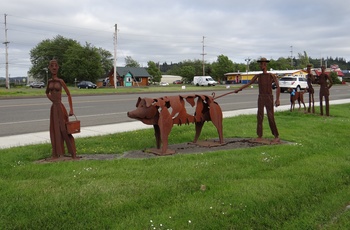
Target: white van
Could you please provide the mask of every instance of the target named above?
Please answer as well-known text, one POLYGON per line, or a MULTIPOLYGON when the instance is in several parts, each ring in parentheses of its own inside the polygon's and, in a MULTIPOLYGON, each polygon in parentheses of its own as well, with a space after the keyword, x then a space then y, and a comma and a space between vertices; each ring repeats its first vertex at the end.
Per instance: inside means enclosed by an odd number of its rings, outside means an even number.
POLYGON ((199 86, 214 86, 218 83, 210 76, 194 76, 193 83, 194 85, 199 86))

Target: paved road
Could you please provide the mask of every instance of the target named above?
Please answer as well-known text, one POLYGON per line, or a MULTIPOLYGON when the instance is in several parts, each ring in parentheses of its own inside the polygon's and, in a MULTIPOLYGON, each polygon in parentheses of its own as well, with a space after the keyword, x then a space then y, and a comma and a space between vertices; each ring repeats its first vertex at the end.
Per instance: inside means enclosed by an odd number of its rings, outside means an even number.
MULTIPOLYGON (((85 127, 114 124, 123 123, 133 121, 126 116, 127 111, 133 110, 135 106, 138 97, 149 97, 154 98, 167 95, 187 94, 192 92, 178 92, 174 93, 152 93, 134 94, 112 95, 88 96, 73 96, 73 106, 76 114, 81 121, 81 126, 85 127)), ((49 123, 49 114, 51 103, 46 97, 42 98, 14 99, 0 100, 0 137, 44 131, 48 131, 49 123)), ((257 89, 246 89, 237 94, 232 94, 216 99, 224 111, 232 111, 252 108, 256 108, 257 98, 257 89)), ((350 98, 350 86, 334 86, 331 90, 331 100, 346 99, 350 98)), ((289 105, 289 93, 281 93, 281 105, 289 105)), ((225 91, 215 91, 218 96, 233 90, 227 90, 225 91)), ((315 97, 315 101, 318 101, 318 90, 316 87, 315 97)), ((205 92, 195 92, 199 94, 212 94, 207 91, 205 92)), ((308 94, 305 94, 305 100, 307 100, 308 94)), ((65 97, 62 101, 67 101, 65 97)), ((191 112, 191 108, 187 109, 191 112)))

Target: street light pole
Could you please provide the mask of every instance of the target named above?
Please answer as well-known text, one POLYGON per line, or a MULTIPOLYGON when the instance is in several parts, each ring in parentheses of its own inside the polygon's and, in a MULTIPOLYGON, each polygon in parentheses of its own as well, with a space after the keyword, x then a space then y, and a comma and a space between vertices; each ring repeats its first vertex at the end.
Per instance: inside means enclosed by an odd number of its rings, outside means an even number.
POLYGON ((46 73, 46 85, 48 85, 48 68, 43 68, 43 69, 46 73))

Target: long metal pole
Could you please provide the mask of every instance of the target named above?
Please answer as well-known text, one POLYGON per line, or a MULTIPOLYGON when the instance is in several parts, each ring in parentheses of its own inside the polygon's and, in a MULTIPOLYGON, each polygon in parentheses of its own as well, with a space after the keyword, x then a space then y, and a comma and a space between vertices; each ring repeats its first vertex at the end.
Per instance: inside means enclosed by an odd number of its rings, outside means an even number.
POLYGON ((115 24, 114 40, 114 76, 113 74, 114 78, 114 85, 116 89, 117 87, 117 71, 116 62, 117 56, 116 58, 117 52, 117 24, 115 24))
POLYGON ((4 13, 5 25, 5 42, 2 44, 5 44, 5 49, 6 65, 6 88, 9 89, 10 89, 9 73, 8 68, 8 44, 9 42, 7 40, 7 26, 6 19, 7 15, 5 14, 4 13))
POLYGON ((205 66, 204 55, 206 55, 206 53, 204 53, 204 46, 205 48, 204 42, 205 36, 203 36, 202 44, 203 42, 202 49, 202 55, 201 53, 202 57, 202 75, 205 76, 205 66))

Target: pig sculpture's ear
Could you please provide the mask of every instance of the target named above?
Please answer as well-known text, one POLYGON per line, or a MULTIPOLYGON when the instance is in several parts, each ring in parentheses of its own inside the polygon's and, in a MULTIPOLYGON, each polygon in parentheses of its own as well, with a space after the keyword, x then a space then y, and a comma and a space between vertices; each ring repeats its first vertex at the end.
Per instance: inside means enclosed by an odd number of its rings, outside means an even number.
POLYGON ((162 108, 163 107, 165 106, 165 101, 162 99, 158 99, 157 101, 156 99, 154 105, 162 108))
POLYGON ((141 100, 141 98, 139 96, 137 103, 136 102, 136 107, 138 107, 141 100))
POLYGON ((154 101, 154 99, 150 98, 145 98, 146 106, 147 107, 153 106, 152 105, 154 101))

